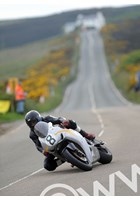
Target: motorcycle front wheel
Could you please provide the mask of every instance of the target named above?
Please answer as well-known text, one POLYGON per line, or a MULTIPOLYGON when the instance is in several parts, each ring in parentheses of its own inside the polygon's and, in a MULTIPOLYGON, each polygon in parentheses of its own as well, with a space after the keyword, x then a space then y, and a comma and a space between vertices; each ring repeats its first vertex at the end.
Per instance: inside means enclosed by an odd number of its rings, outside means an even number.
POLYGON ((92 170, 93 166, 93 165, 89 163, 84 152, 79 149, 78 149, 75 151, 72 150, 68 148, 65 148, 63 152, 62 153, 63 156, 66 160, 68 162, 82 170, 87 171, 92 170))

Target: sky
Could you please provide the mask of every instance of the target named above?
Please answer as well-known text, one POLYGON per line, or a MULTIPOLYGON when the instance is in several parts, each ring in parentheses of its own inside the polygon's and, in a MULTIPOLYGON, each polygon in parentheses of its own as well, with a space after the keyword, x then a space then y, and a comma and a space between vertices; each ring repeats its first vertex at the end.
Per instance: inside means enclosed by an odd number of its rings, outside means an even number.
POLYGON ((73 10, 85 8, 94 8, 111 7, 116 7, 133 5, 138 4, 140 5, 140 2, 138 3, 139 0, 105 0, 57 0, 0 0, 0 20, 14 19, 25 18, 33 17, 46 16, 54 14, 68 11, 73 10))

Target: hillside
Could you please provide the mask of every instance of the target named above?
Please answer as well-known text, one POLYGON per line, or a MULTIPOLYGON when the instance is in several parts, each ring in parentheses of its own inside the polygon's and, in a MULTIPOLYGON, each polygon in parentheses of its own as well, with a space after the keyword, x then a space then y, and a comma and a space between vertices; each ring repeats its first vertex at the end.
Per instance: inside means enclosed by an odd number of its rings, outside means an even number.
MULTIPOLYGON (((3 121, 18 119, 20 116, 16 112, 16 103, 14 99, 15 97, 14 93, 15 89, 18 79, 22 81, 22 85, 26 94, 26 100, 25 111, 36 109, 42 112, 50 110, 60 104, 62 100, 65 89, 68 84, 76 77, 77 65, 79 53, 79 41, 80 39, 76 32, 71 34, 59 37, 54 38, 50 40, 45 40, 28 45, 7 50, 10 56, 7 59, 8 63, 3 61, 4 67, 0 67, 0 72, 1 76, 0 81, 0 101, 5 100, 10 101, 10 109, 9 107, 3 110, 0 110, 0 123, 3 121), (40 49, 39 53, 33 51, 33 47, 40 49), (25 59, 26 65, 22 62, 20 66, 18 64, 25 59), (10 90, 7 91, 7 85, 10 90), (10 66, 10 59, 12 64, 10 66), (44 48, 41 50, 42 46, 44 48), (14 61, 14 56, 16 61, 14 61), (30 63, 32 59, 32 64, 30 63), (13 58, 12 61, 10 58, 13 58)), ((2 51, 3 55, 5 55, 5 51, 2 51)))
MULTIPOLYGON (((79 10, 66 13, 62 13, 58 15, 54 15, 47 17, 20 20, 4 21, 0 21, 0 72, 1 76, 0 79, 1 99, 5 99, 5 84, 10 77, 16 77, 20 79, 24 79, 23 81, 24 86, 28 92, 28 99, 26 102, 26 110, 30 109, 35 105, 38 110, 49 110, 53 108, 61 102, 66 85, 76 77, 76 68, 78 61, 80 39, 78 39, 78 35, 72 36, 62 34, 63 25, 68 22, 75 21, 78 14, 88 15, 96 13, 99 9, 90 9, 88 10, 79 10), (45 94, 43 96, 47 99, 47 103, 39 104, 41 93, 45 94), (40 87, 40 84, 46 85, 45 86, 44 90, 39 90, 43 89, 43 86, 40 87), (35 88, 39 88, 40 89, 34 94, 35 88), (50 77, 47 81, 46 73, 50 77), (55 83, 53 77, 55 77, 55 83), (48 80, 52 81, 54 82, 49 82, 48 80), (36 86, 33 88, 30 86, 36 86)), ((115 69, 120 69, 118 73, 113 74, 114 79, 118 78, 117 82, 118 82, 121 89, 122 85, 126 88, 123 89, 125 94, 128 89, 128 83, 130 75, 130 71, 125 71, 125 77, 122 69, 121 69, 121 61, 123 54, 127 53, 127 58, 128 62, 130 57, 137 59, 140 54, 137 52, 131 52, 140 48, 139 38, 140 32, 139 26, 140 12, 140 6, 132 6, 134 7, 112 8, 108 8, 100 9, 106 18, 107 26, 104 27, 104 38, 107 55, 110 60, 112 72, 115 69), (119 68, 116 68, 116 63, 120 64, 119 68)), ((2 116, 5 121, 10 115, 10 119, 14 119, 13 115, 14 113, 9 113, 2 116)), ((135 70, 131 69, 131 73, 135 70)), ((6 98, 14 98, 9 96, 6 98)), ((12 109, 14 110, 14 104, 12 109)), ((131 66, 133 67, 133 62, 131 66)))
POLYGON ((64 24, 67 22, 75 21, 76 17, 80 14, 87 15, 94 14, 98 11, 104 12, 103 13, 107 22, 120 20, 125 18, 130 19, 136 18, 140 16, 140 6, 136 6, 117 8, 111 8, 93 9, 89 9, 77 10, 63 13, 46 17, 35 18, 29 19, 18 20, 8 21, 1 21, 0 24, 0 50, 6 48, 20 46, 24 44, 26 44, 39 40, 47 39, 48 38, 53 37, 62 33, 62 29, 64 24))
MULTIPOLYGON (((113 21, 112 19, 112 22, 107 24, 102 30, 102 36, 103 34, 105 48, 112 77, 116 85, 127 99, 136 103, 140 103, 140 97, 139 93, 140 89, 140 81, 138 77, 138 75, 140 71, 140 36, 140 16, 138 16, 136 11, 137 18, 133 18, 135 17, 130 18, 126 18, 126 14, 123 20, 113 21)), ((133 16, 135 15, 131 15, 129 16, 133 16)))

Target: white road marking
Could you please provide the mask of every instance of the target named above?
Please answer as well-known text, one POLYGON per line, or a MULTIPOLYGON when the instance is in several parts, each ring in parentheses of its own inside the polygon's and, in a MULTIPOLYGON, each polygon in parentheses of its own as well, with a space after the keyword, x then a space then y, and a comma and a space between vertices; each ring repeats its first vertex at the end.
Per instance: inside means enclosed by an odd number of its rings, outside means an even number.
POLYGON ((101 130, 99 134, 98 133, 98 137, 101 137, 103 135, 104 131, 104 126, 105 128, 104 123, 102 117, 96 108, 96 103, 94 95, 94 91, 92 89, 90 84, 88 84, 88 88, 89 96, 92 108, 91 110, 96 116, 100 124, 101 130))
POLYGON ((45 168, 42 168, 38 170, 22 178, 10 183, 10 184, 7 185, 1 188, 0 187, 0 191, 9 187, 16 184, 17 183, 18 183, 36 174, 43 170, 45 168))
MULTIPOLYGON (((88 83, 88 88, 89 96, 91 104, 91 108, 92 106, 91 110, 96 116, 100 124, 101 130, 99 134, 98 133, 98 137, 101 137, 103 135, 104 131, 104 125, 102 117, 99 112, 98 112, 96 103, 95 96, 93 88, 92 88, 90 83, 88 83)), ((89 55, 91 59, 93 55, 92 56, 92 51, 89 51, 89 55)), ((92 46, 91 42, 93 42, 92 38, 90 39, 90 43, 92 46)), ((92 37, 91 35, 89 36, 92 37)))

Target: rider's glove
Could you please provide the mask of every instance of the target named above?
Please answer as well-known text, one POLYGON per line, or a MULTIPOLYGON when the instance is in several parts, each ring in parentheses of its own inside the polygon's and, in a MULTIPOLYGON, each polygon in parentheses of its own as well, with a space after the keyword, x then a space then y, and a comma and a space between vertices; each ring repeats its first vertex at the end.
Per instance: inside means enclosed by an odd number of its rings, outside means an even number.
POLYGON ((61 126, 65 128, 69 128, 70 125, 69 120, 64 120, 61 124, 61 126))
POLYGON ((73 120, 65 120, 61 123, 62 127, 69 128, 76 130, 77 126, 76 122, 73 120))

